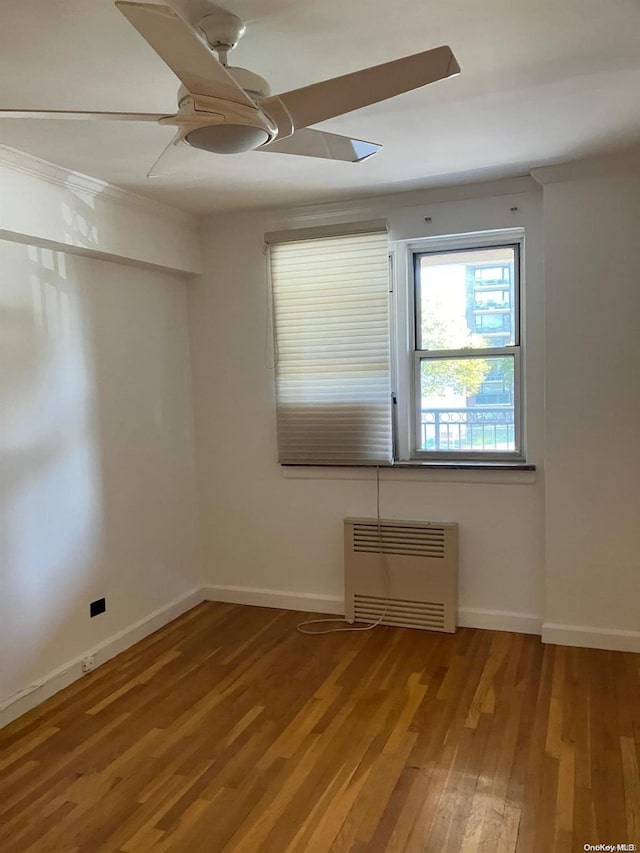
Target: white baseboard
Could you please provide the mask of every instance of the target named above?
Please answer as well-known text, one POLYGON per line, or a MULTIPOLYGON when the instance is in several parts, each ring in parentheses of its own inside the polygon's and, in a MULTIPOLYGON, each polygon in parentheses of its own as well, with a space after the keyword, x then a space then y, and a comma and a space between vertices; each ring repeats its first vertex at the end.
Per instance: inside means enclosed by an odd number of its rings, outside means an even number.
POLYGON ((598 628, 585 626, 577 626, 546 622, 542 626, 542 642, 552 644, 608 650, 640 653, 640 632, 598 628))
MULTIPOLYGON (((209 585, 202 588, 204 600, 332 614, 344 614, 344 601, 342 597, 317 594, 307 594, 237 586, 209 585)), ((458 612, 458 624, 462 627, 472 627, 522 633, 540 634, 542 618, 531 614, 463 608, 458 612)))
POLYGON ((542 617, 534 614, 471 608, 459 608, 458 613, 458 626, 530 634, 541 635, 542 617))
MULTIPOLYGON (((129 627, 109 638, 53 671, 18 693, 0 702, 0 729, 82 677, 82 658, 94 654, 97 667, 170 622, 204 600, 339 615, 344 614, 344 599, 339 596, 221 585, 209 585, 193 589, 129 627)), ((544 622, 535 614, 467 608, 461 608, 458 613, 458 626, 531 634, 542 634, 543 643, 640 653, 640 632, 566 625, 544 622)))
POLYGON ((337 614, 344 615, 344 601, 342 597, 308 593, 301 593, 246 587, 241 587, 222 585, 207 585, 202 588, 203 600, 232 603, 318 613, 337 614))
POLYGON ((96 668, 173 620, 202 601, 203 597, 200 589, 193 589, 182 596, 150 614, 133 625, 119 632, 43 677, 18 693, 0 702, 0 728, 6 725, 82 677, 82 659, 89 655, 94 655, 96 668))

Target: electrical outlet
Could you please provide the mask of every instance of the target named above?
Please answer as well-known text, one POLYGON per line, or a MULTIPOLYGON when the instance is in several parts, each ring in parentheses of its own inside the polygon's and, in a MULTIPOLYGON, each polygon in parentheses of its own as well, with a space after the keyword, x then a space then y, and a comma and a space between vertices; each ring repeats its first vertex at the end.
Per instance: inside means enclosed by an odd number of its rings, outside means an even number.
POLYGON ((95 655, 90 655, 82 658, 82 672, 85 673, 91 672, 95 667, 95 655))
POLYGON ((106 611, 106 600, 104 597, 90 603, 90 617, 94 617, 103 613, 106 611))

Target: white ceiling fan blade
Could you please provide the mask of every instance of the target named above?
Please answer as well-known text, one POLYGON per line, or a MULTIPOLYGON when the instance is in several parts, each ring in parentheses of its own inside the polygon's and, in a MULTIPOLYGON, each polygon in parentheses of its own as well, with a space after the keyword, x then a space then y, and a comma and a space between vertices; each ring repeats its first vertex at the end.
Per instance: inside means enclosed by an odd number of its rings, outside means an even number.
POLYGON ((191 94, 219 98, 255 108, 255 105, 193 29, 168 6, 117 0, 116 5, 134 27, 178 77, 191 94))
POLYGON ((460 68, 449 46, 443 46, 431 50, 297 89, 263 100, 260 106, 269 114, 271 106, 277 121, 283 108, 291 119, 294 129, 302 128, 393 97, 459 73, 460 68))
POLYGON ((260 151, 291 154, 351 162, 359 162, 375 154, 382 146, 377 144, 355 139, 349 137, 306 128, 304 128, 283 139, 270 143, 258 149, 260 151))
POLYGON ((184 153, 181 149, 185 134, 185 130, 179 130, 166 147, 162 151, 153 164, 147 173, 146 178, 157 178, 167 176, 179 171, 183 161, 183 157, 184 153))
POLYGON ((84 120, 126 121, 139 122, 156 122, 165 116, 165 114, 139 113, 99 112, 59 110, 24 110, 0 109, 0 118, 35 119, 61 119, 84 120))

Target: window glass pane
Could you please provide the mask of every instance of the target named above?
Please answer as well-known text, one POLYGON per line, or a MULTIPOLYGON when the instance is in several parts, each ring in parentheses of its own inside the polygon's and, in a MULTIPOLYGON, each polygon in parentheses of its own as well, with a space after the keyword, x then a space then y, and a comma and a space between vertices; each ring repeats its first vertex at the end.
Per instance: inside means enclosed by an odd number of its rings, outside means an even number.
POLYGON ((421 409, 419 419, 418 449, 423 451, 446 452, 513 452, 517 449, 515 441, 514 356, 488 356, 452 359, 424 358, 420 360, 421 409))
POLYGON ((515 345, 515 248, 506 246, 483 249, 416 255, 416 337, 418 349, 434 351, 448 349, 500 347, 515 345))

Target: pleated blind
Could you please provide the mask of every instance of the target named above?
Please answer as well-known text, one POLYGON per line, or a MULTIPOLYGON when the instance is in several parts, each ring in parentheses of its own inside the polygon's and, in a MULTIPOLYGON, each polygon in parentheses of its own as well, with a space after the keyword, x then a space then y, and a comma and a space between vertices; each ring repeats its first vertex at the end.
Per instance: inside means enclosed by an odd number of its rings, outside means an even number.
POLYGON ((387 229, 372 233, 362 233, 278 243, 270 246, 276 352, 277 415, 279 459, 281 464, 387 464, 392 458, 388 262, 387 229))

